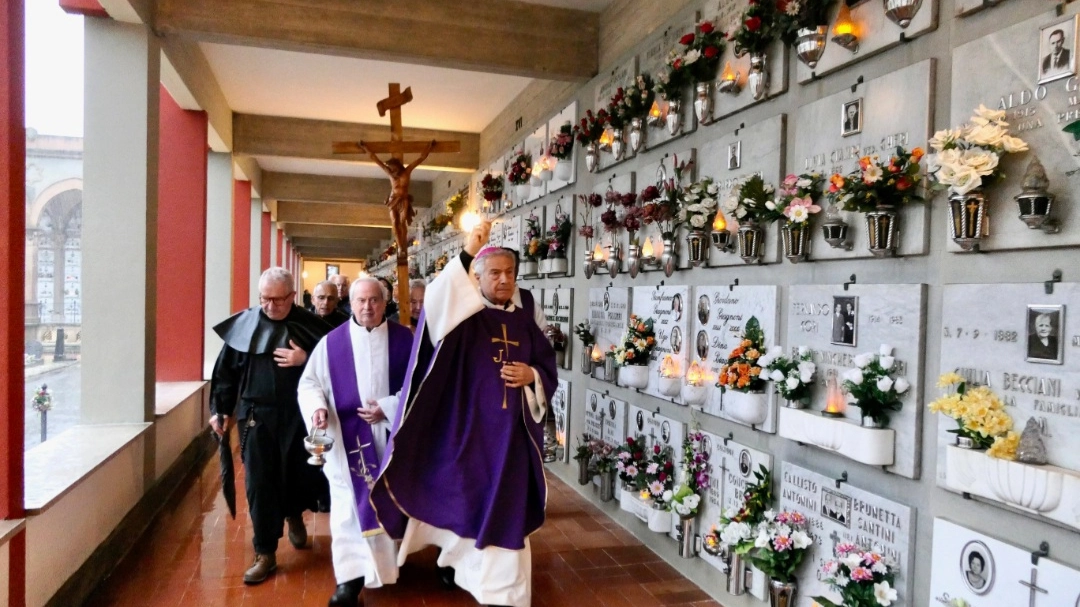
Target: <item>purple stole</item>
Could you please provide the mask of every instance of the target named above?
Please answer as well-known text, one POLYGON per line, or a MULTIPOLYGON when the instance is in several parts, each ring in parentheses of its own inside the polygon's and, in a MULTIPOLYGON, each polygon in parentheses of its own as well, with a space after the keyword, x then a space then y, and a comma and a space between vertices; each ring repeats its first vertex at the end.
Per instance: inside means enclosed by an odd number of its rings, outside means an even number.
MULTIPOLYGON (((374 506, 387 506, 379 509, 392 514, 397 511, 390 502, 375 504, 370 500, 368 478, 372 483, 379 473, 380 461, 374 445, 372 427, 357 415, 356 410, 363 405, 359 393, 350 329, 354 321, 350 320, 327 334, 327 353, 330 379, 337 413, 341 427, 341 435, 338 447, 345 450, 357 506, 361 528, 365 533, 379 530, 381 526, 374 506)), ((389 381, 391 394, 396 394, 402 387, 411 349, 412 335, 408 329, 388 320, 389 381)))

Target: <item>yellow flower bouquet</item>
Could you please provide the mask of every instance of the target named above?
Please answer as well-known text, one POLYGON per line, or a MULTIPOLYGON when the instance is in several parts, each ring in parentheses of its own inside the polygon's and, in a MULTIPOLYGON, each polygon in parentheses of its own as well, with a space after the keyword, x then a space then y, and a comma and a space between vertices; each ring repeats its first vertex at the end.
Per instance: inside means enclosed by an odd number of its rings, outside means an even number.
POLYGON ((957 421, 959 427, 948 431, 957 434, 959 443, 964 442, 959 439, 967 439, 975 449, 988 449, 988 455, 1004 459, 1014 459, 1020 436, 1013 429, 1013 420, 1004 408, 1004 403, 986 386, 967 387, 966 383, 962 377, 955 373, 946 373, 939 378, 938 387, 948 389, 955 387, 953 393, 945 395, 929 404, 930 411, 947 415, 957 421))

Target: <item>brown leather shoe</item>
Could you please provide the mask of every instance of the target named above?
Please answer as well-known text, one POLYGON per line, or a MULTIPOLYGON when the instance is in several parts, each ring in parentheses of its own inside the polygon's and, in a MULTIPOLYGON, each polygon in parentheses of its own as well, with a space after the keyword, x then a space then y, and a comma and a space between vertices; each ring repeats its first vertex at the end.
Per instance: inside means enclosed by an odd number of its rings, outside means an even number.
POLYGON ((276 558, 275 554, 258 554, 257 552, 253 564, 245 573, 243 579, 244 583, 250 585, 259 584, 266 580, 269 576, 276 568, 276 558))
POLYGON ((302 516, 296 516, 286 518, 288 526, 288 538, 291 544, 297 549, 302 549, 307 546, 308 534, 302 516))

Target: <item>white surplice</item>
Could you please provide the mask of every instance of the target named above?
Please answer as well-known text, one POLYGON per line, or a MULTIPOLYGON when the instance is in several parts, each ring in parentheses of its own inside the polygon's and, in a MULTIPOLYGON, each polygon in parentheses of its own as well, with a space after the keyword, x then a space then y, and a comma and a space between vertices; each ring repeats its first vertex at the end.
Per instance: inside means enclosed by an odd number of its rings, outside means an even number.
MULTIPOLYGON (((482 549, 475 548, 476 539, 463 538, 451 531, 433 526, 410 518, 398 554, 398 565, 404 564, 407 555, 430 545, 440 546, 441 550, 437 563, 441 567, 453 567, 455 571, 455 584, 473 595, 480 604, 528 607, 531 603, 531 546, 528 538, 524 538, 524 549, 512 550, 492 546, 482 549)), ((516 289, 508 306, 497 306, 483 297, 476 280, 463 265, 459 256, 455 256, 426 290, 424 305, 426 325, 431 342, 437 344, 466 319, 486 308, 498 308, 512 312, 522 305, 520 292, 516 289)), ((523 388, 533 419, 538 423, 543 419, 548 403, 536 369, 534 385, 523 388)), ((542 306, 534 300, 534 318, 542 331, 546 326, 542 306)))
MULTIPOLYGON (((358 446, 342 444, 340 421, 334 404, 327 353, 327 338, 323 338, 312 351, 298 387, 298 398, 301 411, 310 433, 312 416, 317 409, 326 409, 328 413, 327 435, 334 439, 335 445, 325 456, 323 471, 328 480, 331 494, 330 526, 332 559, 335 576, 338 585, 364 576, 366 587, 376 587, 397 582, 398 570, 395 560, 395 545, 393 539, 381 531, 365 534, 361 529, 352 478, 346 454, 358 446)), ((390 394, 389 345, 387 322, 369 331, 351 318, 348 322, 361 403, 376 400, 388 419, 371 426, 377 456, 383 457, 390 425, 397 409, 398 396, 390 394)))

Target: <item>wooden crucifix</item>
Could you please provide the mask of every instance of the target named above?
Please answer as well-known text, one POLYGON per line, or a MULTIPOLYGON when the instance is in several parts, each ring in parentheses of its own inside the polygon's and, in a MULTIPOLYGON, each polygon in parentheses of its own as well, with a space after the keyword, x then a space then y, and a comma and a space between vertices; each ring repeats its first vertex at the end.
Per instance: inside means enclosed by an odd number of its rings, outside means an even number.
POLYGON ((391 130, 390 141, 376 142, 333 142, 334 154, 350 154, 365 153, 381 168, 385 171, 391 182, 391 192, 385 203, 389 209, 394 238, 397 248, 397 265, 399 317, 403 323, 409 323, 411 316, 409 291, 408 254, 408 231, 416 213, 412 206, 412 197, 409 191, 411 172, 426 159, 430 153, 456 153, 460 151, 460 141, 404 141, 402 137, 401 107, 413 99, 410 87, 401 92, 400 83, 389 83, 389 97, 377 102, 380 118, 390 112, 391 130), (404 154, 421 154, 409 166, 404 163, 404 154), (383 162, 377 154, 390 154, 391 158, 383 162))

